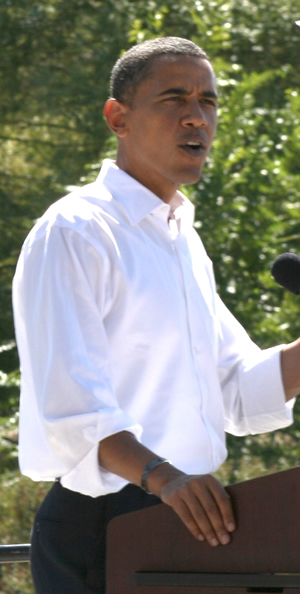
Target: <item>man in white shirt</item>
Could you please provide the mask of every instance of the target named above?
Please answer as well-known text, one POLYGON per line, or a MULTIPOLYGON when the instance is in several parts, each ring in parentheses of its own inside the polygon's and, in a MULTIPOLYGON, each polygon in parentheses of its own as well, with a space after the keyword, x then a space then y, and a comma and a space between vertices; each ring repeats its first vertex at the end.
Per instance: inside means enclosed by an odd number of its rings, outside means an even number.
POLYGON ((291 403, 300 390, 300 341, 261 352, 216 295, 212 266, 193 227, 193 207, 179 191, 180 184, 195 183, 199 178, 216 129, 217 94, 214 74, 206 53, 191 42, 177 38, 163 38, 144 43, 128 51, 113 68, 110 97, 104 109, 109 127, 118 138, 117 162, 105 161, 97 181, 55 203, 37 223, 23 246, 14 281, 14 312, 22 372, 20 415, 20 470, 34 480, 57 480, 37 513, 32 540, 32 568, 37 594, 104 593, 105 527, 111 516, 163 502, 171 506, 195 537, 214 546, 229 543, 235 522, 229 498, 220 483, 211 475, 226 458, 225 430, 240 435, 277 429, 292 423, 291 403))

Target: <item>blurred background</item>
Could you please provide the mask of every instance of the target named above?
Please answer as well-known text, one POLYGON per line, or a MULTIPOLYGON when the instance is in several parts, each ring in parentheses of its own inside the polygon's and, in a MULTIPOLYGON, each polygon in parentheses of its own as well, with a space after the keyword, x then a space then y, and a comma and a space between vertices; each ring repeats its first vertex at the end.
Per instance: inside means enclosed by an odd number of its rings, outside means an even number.
MULTIPOLYGON (((20 476, 17 462, 19 375, 11 306, 11 283, 22 242, 35 221, 51 203, 72 189, 95 179, 103 158, 115 155, 115 143, 103 119, 102 109, 108 94, 109 73, 116 59, 132 45, 156 36, 173 35, 192 39, 209 54, 217 75, 220 98, 218 133, 200 183, 183 189, 196 206, 196 226, 214 263, 218 289, 224 301, 258 344, 263 348, 295 339, 300 335, 300 299, 277 286, 270 274, 270 265, 278 254, 288 251, 300 254, 300 31, 293 22, 300 17, 299 0, 249 0, 111 0, 1 0, 0 6, 0 309, 0 540, 2 544, 28 542, 33 515, 49 485, 30 481, 20 476)), ((295 423, 291 428, 268 435, 240 438, 228 437, 229 458, 217 475, 226 484, 297 466, 300 460, 300 405, 295 408, 295 423)), ((34 594, 27 564, 0 566, 0 594, 34 594)))

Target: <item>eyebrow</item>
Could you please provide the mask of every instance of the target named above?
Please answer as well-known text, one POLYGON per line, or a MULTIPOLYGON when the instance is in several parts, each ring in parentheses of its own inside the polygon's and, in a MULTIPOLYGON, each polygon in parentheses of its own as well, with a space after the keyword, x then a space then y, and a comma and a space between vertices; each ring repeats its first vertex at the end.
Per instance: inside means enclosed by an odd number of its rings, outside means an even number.
MULTIPOLYGON (((184 96, 189 94, 187 90, 183 88, 170 88, 160 93, 159 96, 163 96, 173 94, 184 96)), ((208 98, 212 98, 216 99, 218 98, 216 93, 212 91, 208 90, 201 92, 201 95, 208 98)))

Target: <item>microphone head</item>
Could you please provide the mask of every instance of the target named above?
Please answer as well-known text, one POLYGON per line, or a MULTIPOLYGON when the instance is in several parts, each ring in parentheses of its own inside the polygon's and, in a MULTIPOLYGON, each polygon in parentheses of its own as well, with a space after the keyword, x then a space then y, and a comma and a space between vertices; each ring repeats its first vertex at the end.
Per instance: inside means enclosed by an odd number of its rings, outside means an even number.
POLYGON ((296 295, 300 295, 300 257, 293 253, 283 253, 277 257, 274 261, 271 266, 271 272, 275 280, 278 284, 296 295))

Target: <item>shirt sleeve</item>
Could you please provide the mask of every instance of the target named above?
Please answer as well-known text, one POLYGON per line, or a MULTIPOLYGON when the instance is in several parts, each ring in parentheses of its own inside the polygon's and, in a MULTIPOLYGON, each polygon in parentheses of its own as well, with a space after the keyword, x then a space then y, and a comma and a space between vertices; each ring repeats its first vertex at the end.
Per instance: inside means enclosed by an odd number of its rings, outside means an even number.
POLYGON ((111 272, 105 250, 101 251, 72 229, 55 226, 47 233, 41 233, 24 246, 15 275, 13 292, 16 333, 21 363, 22 377, 20 412, 20 466, 22 473, 36 480, 52 480, 59 476, 64 486, 87 495, 96 496, 119 490, 127 481, 100 468, 97 456, 99 442, 108 436, 124 430, 132 431, 139 440, 142 428, 120 408, 114 390, 110 348, 105 329, 105 316, 110 306, 114 284, 112 278, 107 282, 111 272))
POLYGON ((294 404, 294 399, 286 403, 284 389, 282 381, 280 357, 282 345, 270 349, 262 350, 252 342, 247 333, 218 297, 217 302, 218 315, 220 322, 219 365, 219 376, 223 393, 225 428, 227 432, 236 435, 256 434, 271 431, 288 426, 293 422, 292 408, 294 404))

